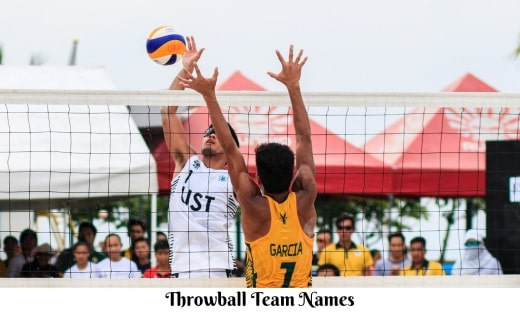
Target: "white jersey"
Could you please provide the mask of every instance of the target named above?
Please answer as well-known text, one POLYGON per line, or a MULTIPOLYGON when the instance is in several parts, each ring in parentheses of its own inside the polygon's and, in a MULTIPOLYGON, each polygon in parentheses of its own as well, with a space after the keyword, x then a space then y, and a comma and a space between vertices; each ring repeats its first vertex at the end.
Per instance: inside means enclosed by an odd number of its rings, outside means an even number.
POLYGON ((64 272, 63 278, 97 278, 101 277, 101 273, 98 271, 97 266, 95 263, 89 261, 86 267, 83 269, 78 268, 77 264, 75 264, 64 272))
POLYGON ((229 176, 228 171, 223 169, 217 170, 206 167, 202 161, 196 156, 192 156, 172 182, 169 209, 169 227, 170 263, 171 273, 186 272, 197 270, 231 270, 235 268, 233 253, 233 248, 230 237, 234 218, 238 206, 235 198, 229 176))
POLYGON ((114 261, 109 258, 106 258, 96 264, 97 271, 100 273, 98 277, 103 278, 141 278, 142 274, 135 263, 135 262, 123 256, 118 262, 114 261))

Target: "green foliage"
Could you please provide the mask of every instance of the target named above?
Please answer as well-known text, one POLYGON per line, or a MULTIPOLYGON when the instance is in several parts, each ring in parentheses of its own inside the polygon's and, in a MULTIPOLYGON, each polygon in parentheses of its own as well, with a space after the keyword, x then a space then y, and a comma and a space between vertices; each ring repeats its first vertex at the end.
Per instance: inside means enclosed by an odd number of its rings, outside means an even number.
POLYGON ((0 44, 0 65, 2 65, 3 53, 3 48, 0 44))
POLYGON ((318 227, 326 225, 333 229, 333 219, 344 211, 352 214, 357 217, 362 216, 363 219, 372 223, 374 227, 366 232, 366 240, 378 240, 383 237, 383 233, 388 232, 388 230, 383 230, 386 228, 392 231, 399 231, 410 230, 410 228, 404 221, 409 218, 414 219, 428 219, 428 212, 426 207, 420 205, 420 198, 395 199, 391 198, 349 198, 329 196, 319 196, 315 202, 318 218, 318 227))
MULTIPOLYGON (((99 213, 102 212, 106 215, 106 221, 115 223, 117 228, 125 228, 127 221, 131 218, 138 218, 144 220, 148 225, 151 224, 151 196, 137 196, 129 198, 117 200, 97 205, 94 209, 88 208, 83 208, 75 209, 71 214, 73 219, 76 223, 85 220, 91 220, 98 217, 99 213)), ((167 221, 168 203, 170 198, 161 196, 157 198, 157 223, 159 224, 167 221)))

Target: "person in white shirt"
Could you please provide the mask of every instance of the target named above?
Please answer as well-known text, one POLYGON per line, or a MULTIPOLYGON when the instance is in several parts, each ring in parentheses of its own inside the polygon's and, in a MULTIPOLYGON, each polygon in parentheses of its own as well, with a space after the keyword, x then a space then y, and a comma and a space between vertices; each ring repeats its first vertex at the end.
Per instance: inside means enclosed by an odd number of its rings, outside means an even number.
POLYGON ((135 263, 131 260, 122 256, 121 251, 122 245, 120 236, 116 234, 109 234, 105 240, 105 247, 107 251, 107 258, 96 264, 99 275, 98 276, 102 278, 141 278, 142 274, 135 263))
POLYGON ((90 251, 89 245, 83 241, 79 241, 73 246, 72 250, 75 261, 75 264, 64 272, 63 278, 96 278, 101 277, 99 272, 97 268, 97 264, 89 261, 90 251))
POLYGON ((483 238, 480 232, 474 229, 471 229, 466 232, 464 243, 464 249, 460 258, 455 263, 452 269, 451 275, 501 275, 504 273, 500 263, 487 249, 484 243, 483 238))
POLYGON ((401 270, 410 263, 410 259, 407 256, 407 249, 404 235, 400 232, 391 233, 388 237, 389 247, 389 251, 390 253, 387 259, 381 259, 375 263, 373 275, 378 276, 398 276, 401 270))

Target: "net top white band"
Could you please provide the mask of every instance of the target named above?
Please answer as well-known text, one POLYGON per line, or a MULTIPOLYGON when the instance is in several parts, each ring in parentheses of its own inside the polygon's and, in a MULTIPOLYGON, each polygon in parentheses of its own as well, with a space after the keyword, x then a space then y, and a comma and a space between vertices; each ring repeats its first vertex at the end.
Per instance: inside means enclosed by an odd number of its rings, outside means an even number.
MULTIPOLYGON (((342 107, 352 106, 407 107, 520 107, 520 93, 480 92, 418 92, 414 93, 410 92, 353 93, 349 92, 304 92, 303 95, 306 106, 327 107, 331 106, 342 107)), ((204 102, 200 94, 190 91, 173 91, 169 90, 149 91, 109 90, 35 90, 5 89, 0 91, 0 101, 5 104, 77 105, 118 105, 141 106, 203 106, 204 102)), ((221 105, 226 106, 249 105, 260 106, 290 106, 290 101, 286 92, 259 91, 217 91, 217 96, 221 105), (244 103, 245 99, 249 103, 244 103)))

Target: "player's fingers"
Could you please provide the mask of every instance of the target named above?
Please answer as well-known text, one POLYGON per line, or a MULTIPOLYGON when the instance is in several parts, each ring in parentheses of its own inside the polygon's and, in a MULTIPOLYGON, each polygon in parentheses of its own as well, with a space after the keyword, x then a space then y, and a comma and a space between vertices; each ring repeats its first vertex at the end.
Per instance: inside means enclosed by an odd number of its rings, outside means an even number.
POLYGON ((308 58, 309 57, 305 57, 299 64, 300 64, 300 68, 301 67, 307 62, 308 58))
POLYGON ((280 62, 283 64, 285 61, 282 55, 279 50, 276 50, 275 52, 280 62))
POLYGON ((188 52, 190 50, 192 50, 193 43, 192 42, 191 36, 187 36, 187 48, 188 52))
POLYGON ((191 41, 191 45, 193 50, 197 50, 197 48, 195 40, 193 36, 191 36, 191 40, 189 41, 191 41))
POLYGON ((278 75, 272 72, 267 72, 268 75, 273 78, 277 80, 279 80, 278 77, 278 75))
POLYGON ((213 74, 213 79, 217 80, 216 79, 218 78, 219 70, 218 72, 218 67, 215 67, 213 74))
POLYGON ((197 59, 199 59, 204 51, 205 51, 205 48, 202 48, 202 49, 198 51, 197 59))
POLYGON ((295 61, 297 64, 300 63, 300 59, 303 53, 303 50, 300 50, 295 60, 295 61))
POLYGON ((200 70, 197 63, 195 61, 194 66, 194 68, 196 72, 197 76, 198 77, 202 77, 200 70))
POLYGON ((293 61, 293 46, 291 43, 289 51, 289 57, 288 61, 291 62, 293 61))

